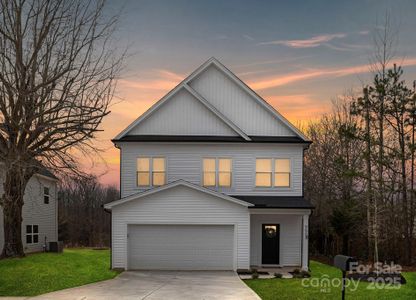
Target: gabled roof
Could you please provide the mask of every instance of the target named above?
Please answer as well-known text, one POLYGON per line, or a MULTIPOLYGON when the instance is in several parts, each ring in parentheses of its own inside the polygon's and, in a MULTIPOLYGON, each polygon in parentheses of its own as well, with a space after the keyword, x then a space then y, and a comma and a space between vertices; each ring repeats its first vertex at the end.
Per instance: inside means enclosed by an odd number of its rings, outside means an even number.
POLYGON ((184 89, 190 93, 207 108, 246 141, 251 141, 250 137, 233 122, 222 113, 201 95, 196 90, 191 87, 190 82, 211 66, 215 66, 219 70, 246 92, 275 118, 281 122, 286 126, 297 136, 304 141, 308 141, 307 137, 302 134, 299 130, 286 119, 269 104, 242 81, 233 73, 216 59, 217 58, 212 57, 199 67, 167 94, 157 102, 148 110, 133 122, 113 139, 114 142, 122 140, 123 137, 127 135, 129 131, 145 120, 162 106, 167 101, 181 90, 184 89))
POLYGON ((181 179, 162 186, 158 187, 134 194, 112 202, 105 204, 104 207, 106 209, 111 209, 116 206, 147 196, 163 191, 179 186, 184 186, 194 190, 220 198, 224 200, 228 201, 244 206, 248 207, 253 206, 253 204, 246 202, 212 190, 189 182, 181 179))

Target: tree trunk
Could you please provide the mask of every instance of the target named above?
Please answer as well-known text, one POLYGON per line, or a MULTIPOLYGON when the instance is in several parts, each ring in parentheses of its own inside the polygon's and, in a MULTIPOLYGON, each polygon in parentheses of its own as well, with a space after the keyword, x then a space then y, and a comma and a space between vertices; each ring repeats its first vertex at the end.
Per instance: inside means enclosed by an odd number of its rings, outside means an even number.
POLYGON ((1 203, 3 210, 4 236, 4 245, 1 253, 0 258, 13 257, 20 257, 24 256, 22 240, 22 209, 24 202, 23 198, 25 189, 30 176, 25 175, 25 170, 20 169, 14 165, 6 168, 5 180, 3 184, 4 188, 4 192, 1 203))

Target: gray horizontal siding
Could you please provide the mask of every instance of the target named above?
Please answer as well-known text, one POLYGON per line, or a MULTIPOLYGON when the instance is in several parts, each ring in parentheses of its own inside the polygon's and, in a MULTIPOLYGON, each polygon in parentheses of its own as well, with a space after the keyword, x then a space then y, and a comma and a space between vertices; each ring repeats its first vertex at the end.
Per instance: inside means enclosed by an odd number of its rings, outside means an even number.
MULTIPOLYGON (((42 251, 45 241, 45 237, 47 242, 53 241, 57 241, 57 215, 56 182, 53 180, 47 179, 43 177, 35 175, 29 181, 25 191, 24 200, 24 204, 22 214, 23 218, 22 225, 22 240, 25 253, 42 251), (26 225, 39 225, 39 242, 36 244, 26 244, 26 225), (46 186, 50 188, 50 200, 49 204, 44 204, 43 195, 43 187, 46 186)), ((0 206, 0 249, 3 248, 4 241, 3 214, 2 209, 0 206)), ((3 190, 4 174, 0 173, 0 197, 3 193, 4 189, 3 190)))
POLYGON ((179 186, 160 192, 114 207, 112 213, 112 259, 114 268, 127 268, 127 229, 129 224, 186 224, 190 225, 195 224, 206 225, 210 224, 215 225, 234 225, 236 229, 236 251, 235 256, 237 268, 248 268, 249 262, 249 213, 246 207, 182 186, 179 186))
POLYGON ((270 214, 266 215, 260 215, 252 214, 250 221, 251 246, 250 253, 250 264, 253 266, 260 266, 262 261, 261 259, 262 255, 262 224, 279 224, 280 228, 280 265, 285 266, 301 266, 302 236, 302 215, 274 215, 270 214))
POLYGON ((229 194, 252 195, 302 196, 302 173, 303 147, 299 145, 287 145, 259 144, 255 145, 241 144, 196 144, 148 143, 120 143, 122 152, 121 159, 121 191, 123 197, 142 191, 136 184, 136 159, 140 156, 162 156, 166 157, 167 169, 167 181, 170 182, 181 179, 197 184, 201 184, 202 170, 202 159, 205 157, 229 157, 233 159, 233 170, 232 179, 233 183, 231 189, 220 189, 219 191, 229 194), (291 188, 255 188, 255 161, 257 157, 283 158, 287 158, 291 159, 291 188))

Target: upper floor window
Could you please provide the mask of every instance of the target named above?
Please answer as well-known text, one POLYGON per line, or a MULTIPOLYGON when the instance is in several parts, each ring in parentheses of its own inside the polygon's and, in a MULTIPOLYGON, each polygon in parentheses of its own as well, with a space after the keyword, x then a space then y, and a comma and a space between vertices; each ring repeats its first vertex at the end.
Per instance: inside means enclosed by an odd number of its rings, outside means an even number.
POLYGON ((232 177, 232 159, 228 158, 203 158, 203 186, 210 187, 216 187, 214 186, 223 187, 231 187, 232 177))
POLYGON ((49 187, 43 187, 43 194, 44 204, 49 204, 50 196, 50 191, 49 187))
POLYGON ((39 234, 38 225, 26 225, 26 243, 29 244, 34 244, 38 243, 39 239, 39 234))
POLYGON ((137 159, 137 186, 160 186, 165 184, 166 180, 166 171, 165 158, 161 157, 141 157, 137 159))
POLYGON ((261 158, 256 160, 256 174, 255 181, 256 187, 290 187, 290 159, 275 159, 261 158))

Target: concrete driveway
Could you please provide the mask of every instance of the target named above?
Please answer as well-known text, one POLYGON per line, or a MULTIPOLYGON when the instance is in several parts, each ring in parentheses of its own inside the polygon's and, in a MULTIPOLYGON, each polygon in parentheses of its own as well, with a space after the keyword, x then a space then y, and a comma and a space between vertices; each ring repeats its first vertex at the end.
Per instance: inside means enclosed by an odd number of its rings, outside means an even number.
POLYGON ((245 285, 234 272, 202 271, 187 272, 183 271, 131 271, 123 273, 114 279, 46 294, 28 299, 45 300, 71 300, 104 299, 117 299, 121 300, 134 299, 168 299, 172 300, 179 299, 229 299, 256 300, 261 299, 250 288, 245 285))

